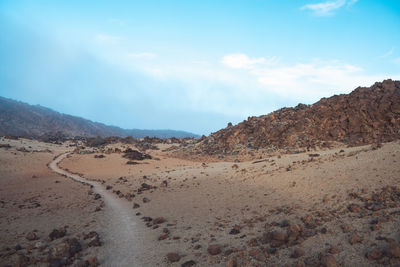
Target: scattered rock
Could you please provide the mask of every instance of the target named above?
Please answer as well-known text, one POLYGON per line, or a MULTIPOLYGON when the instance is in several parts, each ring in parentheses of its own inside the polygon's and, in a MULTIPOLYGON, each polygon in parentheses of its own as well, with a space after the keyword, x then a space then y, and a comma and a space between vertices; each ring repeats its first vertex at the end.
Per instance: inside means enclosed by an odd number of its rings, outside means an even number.
POLYGON ((377 248, 374 249, 368 253, 367 252, 366 258, 367 256, 368 260, 372 261, 373 260, 378 260, 382 258, 383 256, 382 252, 377 248))
POLYGON ((58 239, 64 237, 66 234, 67 230, 65 228, 61 228, 59 229, 55 229, 49 234, 49 238, 52 240, 58 239))
POLYGON ((157 217, 159 218, 155 218, 153 221, 154 224, 161 224, 165 222, 166 221, 164 217, 157 217))
POLYGON ((339 250, 337 246, 333 245, 328 249, 328 253, 333 254, 338 254, 339 252, 339 250))
POLYGON ((357 243, 361 242, 361 238, 357 233, 353 233, 351 236, 351 237, 349 241, 350 244, 353 245, 357 243))
POLYGON ((185 262, 180 266, 183 267, 190 267, 196 265, 196 262, 192 260, 190 260, 185 262))
POLYGON ((390 257, 396 258, 400 258, 400 246, 393 241, 388 243, 390 244, 389 245, 387 249, 386 250, 386 254, 390 257))
POLYGON ((30 232, 26 235, 26 239, 30 241, 36 240, 39 239, 39 238, 35 232, 30 232))
POLYGON ((96 257, 91 256, 89 257, 88 258, 88 262, 90 267, 97 267, 99 265, 98 261, 96 257))
POLYGON ((210 255, 217 255, 221 253, 221 247, 218 245, 209 245, 208 249, 207 250, 210 255))
POLYGON ((295 258, 299 258, 305 255, 305 254, 304 250, 300 248, 296 248, 292 254, 291 257, 295 258))
POLYGON ((226 266, 227 267, 235 267, 239 266, 237 264, 237 260, 235 258, 231 258, 227 261, 226 266))
POLYGON ((237 228, 232 228, 229 233, 229 234, 234 235, 241 233, 239 232, 241 231, 237 228))
POLYGON ((158 240, 161 240, 159 241, 167 239, 169 236, 169 234, 167 233, 161 233, 161 234, 158 238, 158 240))
POLYGON ((335 257, 331 255, 325 255, 321 257, 321 264, 326 267, 335 267, 339 266, 336 261, 335 257))
POLYGON ((173 262, 178 262, 180 259, 181 258, 179 254, 177 253, 168 253, 166 256, 167 260, 172 263, 173 262))

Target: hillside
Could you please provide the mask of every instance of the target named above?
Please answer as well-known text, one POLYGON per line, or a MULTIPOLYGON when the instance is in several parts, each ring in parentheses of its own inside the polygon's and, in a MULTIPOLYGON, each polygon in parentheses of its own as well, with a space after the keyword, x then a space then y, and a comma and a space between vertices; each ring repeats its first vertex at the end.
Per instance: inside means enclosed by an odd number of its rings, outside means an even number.
POLYGON ((188 137, 196 137, 196 135, 188 132, 169 130, 151 130, 129 129, 124 129, 114 126, 110 126, 78 117, 59 113, 53 110, 37 105, 32 105, 6 98, 0 97, 0 136, 9 135, 37 138, 46 135, 58 133, 68 137, 81 136, 87 137, 96 136, 104 137, 111 136, 118 136, 123 137, 130 136, 138 138, 147 137, 145 136, 164 138, 175 137, 179 138, 188 137))
POLYGON ((349 94, 336 95, 329 98, 324 98, 312 105, 300 104, 293 108, 284 108, 260 117, 250 117, 246 120, 234 126, 228 125, 228 127, 220 130, 201 140, 193 147, 185 148, 186 152, 194 154, 234 154, 246 148, 253 149, 268 149, 272 151, 279 149, 286 149, 307 148, 324 145, 323 142, 330 141, 340 142, 349 145, 357 145, 396 140, 400 138, 400 81, 385 80, 377 83, 370 87, 359 87, 349 94))

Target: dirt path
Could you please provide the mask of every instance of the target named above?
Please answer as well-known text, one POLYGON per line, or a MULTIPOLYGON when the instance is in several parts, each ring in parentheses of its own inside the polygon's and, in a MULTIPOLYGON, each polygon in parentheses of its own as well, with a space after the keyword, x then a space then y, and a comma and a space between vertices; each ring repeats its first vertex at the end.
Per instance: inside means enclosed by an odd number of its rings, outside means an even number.
POLYGON ((134 213, 130 204, 117 198, 111 193, 105 190, 101 185, 96 182, 90 181, 61 169, 56 165, 68 156, 68 152, 59 156, 49 164, 50 169, 59 174, 65 175, 75 181, 88 183, 93 186, 93 191, 101 195, 106 206, 103 211, 104 215, 101 223, 104 227, 105 237, 101 255, 99 255, 99 259, 104 266, 142 266, 147 264, 143 260, 143 254, 139 252, 143 239, 143 235, 139 232, 137 223, 135 221, 134 213))

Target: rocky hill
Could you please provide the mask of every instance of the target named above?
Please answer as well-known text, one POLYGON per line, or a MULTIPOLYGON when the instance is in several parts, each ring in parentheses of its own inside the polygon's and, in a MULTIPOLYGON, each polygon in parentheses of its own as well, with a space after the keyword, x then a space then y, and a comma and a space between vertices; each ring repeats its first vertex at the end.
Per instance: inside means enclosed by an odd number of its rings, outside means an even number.
POLYGON ((359 87, 349 94, 336 95, 329 98, 323 98, 315 104, 309 105, 300 104, 293 108, 284 108, 260 117, 251 117, 235 126, 228 124, 227 128, 218 131, 207 137, 203 137, 198 143, 191 147, 185 148, 190 154, 206 154, 210 155, 221 154, 234 154, 246 148, 253 149, 269 149, 273 151, 277 149, 285 149, 308 148, 321 145, 327 141, 341 142, 350 145, 357 145, 390 141, 400 138, 400 81, 384 80, 386 81, 376 83, 369 88, 359 87))
POLYGON ((53 135, 71 137, 79 136, 86 137, 100 136, 101 137, 116 136, 125 137, 130 136, 138 138, 146 137, 146 136, 163 138, 178 137, 176 138, 195 137, 197 135, 183 131, 165 130, 153 130, 123 129, 118 127, 110 126, 78 117, 59 113, 53 110, 37 105, 32 105, 6 98, 0 97, 0 136, 9 135, 38 138, 43 136, 47 137, 53 135))

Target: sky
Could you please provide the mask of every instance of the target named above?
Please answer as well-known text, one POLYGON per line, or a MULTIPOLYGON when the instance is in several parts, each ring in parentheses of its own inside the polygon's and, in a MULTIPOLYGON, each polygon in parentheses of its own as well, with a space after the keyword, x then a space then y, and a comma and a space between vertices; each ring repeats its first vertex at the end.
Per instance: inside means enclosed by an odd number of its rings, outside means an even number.
POLYGON ((295 106, 299 103, 311 104, 323 97, 350 92, 358 86, 368 86, 388 78, 400 81, 400 1, 372 0, 228 0, 212 0, 190 1, 185 0, 105 1, 0 0, 0 96, 49 107, 57 111, 124 128, 185 130, 198 134, 208 134, 226 126, 228 122, 239 123, 248 117, 266 114, 283 107, 295 106))

